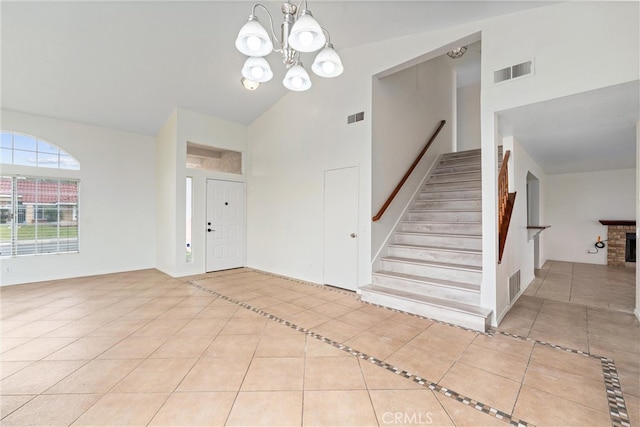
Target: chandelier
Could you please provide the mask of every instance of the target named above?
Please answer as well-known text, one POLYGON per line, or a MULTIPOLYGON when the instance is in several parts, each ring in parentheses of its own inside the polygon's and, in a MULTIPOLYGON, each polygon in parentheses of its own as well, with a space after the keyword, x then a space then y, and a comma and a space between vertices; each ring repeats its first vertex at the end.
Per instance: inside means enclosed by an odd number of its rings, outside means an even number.
POLYGON ((254 4, 247 23, 242 27, 235 42, 236 48, 243 54, 248 56, 241 71, 242 77, 241 81, 244 87, 250 90, 255 90, 259 84, 271 80, 273 76, 271 68, 265 57, 273 51, 281 53, 283 63, 287 70, 283 83, 286 88, 293 91, 304 91, 309 89, 312 84, 310 78, 301 61, 300 53, 314 52, 320 50, 311 67, 312 71, 318 76, 328 78, 339 76, 343 71, 343 65, 331 42, 328 31, 320 26, 307 8, 307 1, 303 0, 296 6, 288 1, 282 5, 283 20, 279 39, 275 33, 272 16, 263 4, 254 4), (271 36, 260 23, 256 15, 256 8, 262 8, 268 15, 271 32, 271 36), (300 7, 304 2, 304 8, 300 12, 300 7))

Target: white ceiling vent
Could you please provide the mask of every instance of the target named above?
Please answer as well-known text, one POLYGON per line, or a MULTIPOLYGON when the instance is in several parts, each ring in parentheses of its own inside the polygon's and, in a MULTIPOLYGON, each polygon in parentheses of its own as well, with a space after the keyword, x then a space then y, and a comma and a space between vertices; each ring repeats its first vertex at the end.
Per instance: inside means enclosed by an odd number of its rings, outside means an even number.
POLYGON ((533 61, 530 60, 525 62, 508 67, 498 70, 494 71, 494 84, 518 78, 527 76, 533 74, 533 61))

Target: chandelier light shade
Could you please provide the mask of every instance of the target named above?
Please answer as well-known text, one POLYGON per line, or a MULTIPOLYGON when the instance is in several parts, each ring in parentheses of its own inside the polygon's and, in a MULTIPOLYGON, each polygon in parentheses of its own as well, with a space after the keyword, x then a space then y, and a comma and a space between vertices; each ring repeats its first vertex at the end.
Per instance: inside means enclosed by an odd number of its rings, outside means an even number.
POLYGON ((335 51, 332 44, 328 43, 324 49, 317 55, 313 64, 312 65, 312 71, 319 76, 328 78, 340 76, 344 69, 340 57, 335 51))
POLYGON ((235 43, 237 49, 246 56, 264 56, 270 53, 273 49, 273 44, 267 32, 254 15, 250 15, 248 22, 241 28, 235 43))
MULTIPOLYGON (((311 67, 313 72, 320 77, 329 78, 340 76, 344 70, 342 62, 329 39, 329 33, 316 20, 307 8, 307 0, 302 0, 298 6, 288 1, 282 4, 283 22, 281 26, 280 38, 276 36, 272 16, 264 5, 257 3, 253 5, 251 14, 246 22, 239 32, 235 44, 237 49, 243 54, 248 56, 241 71, 243 86, 247 80, 258 84, 272 80, 273 73, 267 61, 264 57, 275 51, 281 54, 283 63, 288 70, 282 84, 291 91, 303 91, 309 89, 312 85, 309 75, 301 63, 301 53, 307 53, 319 51, 311 67), (263 9, 268 15, 271 33, 266 30, 258 20, 256 13, 257 8, 263 9), (304 3, 304 8, 299 7, 304 3)), ((254 91, 258 85, 252 85, 254 91)))
POLYGON ((246 60, 241 72, 242 76, 246 79, 254 81, 260 83, 266 82, 272 79, 273 73, 268 63, 264 57, 250 57, 246 60))
POLYGON ((283 80, 283 85, 288 89, 294 91, 305 91, 311 88, 312 84, 309 75, 300 63, 295 63, 287 72, 283 80))
POLYGON ((290 34, 288 38, 289 44, 292 48, 300 52, 305 52, 305 53, 317 51, 325 45, 326 39, 320 26, 308 10, 303 10, 300 16, 293 26, 290 34))

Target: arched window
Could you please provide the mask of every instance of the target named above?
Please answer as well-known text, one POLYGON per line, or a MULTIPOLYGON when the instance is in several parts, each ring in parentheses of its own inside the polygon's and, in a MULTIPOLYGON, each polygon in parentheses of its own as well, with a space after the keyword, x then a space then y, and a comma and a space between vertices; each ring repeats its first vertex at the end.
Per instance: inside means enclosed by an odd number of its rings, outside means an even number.
POLYGON ((25 166, 74 170, 80 169, 80 164, 76 159, 63 150, 51 143, 30 135, 8 131, 1 131, 0 138, 0 163, 5 164, 11 164, 25 166))
MULTIPOLYGON (((30 176, 3 174, 0 178, 0 257, 42 254, 69 253, 79 253, 78 217, 79 201, 79 183, 77 179, 51 178, 40 176, 36 173, 30 176)), ((52 168, 77 171, 80 167, 79 162, 65 151, 50 143, 29 135, 7 131, 0 131, 0 163, 41 168, 52 168)))

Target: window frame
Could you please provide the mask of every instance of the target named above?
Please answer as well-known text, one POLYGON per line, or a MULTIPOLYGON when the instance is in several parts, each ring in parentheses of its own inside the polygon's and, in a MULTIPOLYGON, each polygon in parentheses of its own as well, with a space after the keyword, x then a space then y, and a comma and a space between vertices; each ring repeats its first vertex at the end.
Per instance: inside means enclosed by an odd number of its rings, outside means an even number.
POLYGON ((79 218, 80 190, 80 180, 67 178, 2 174, 0 178, 3 182, 10 181, 11 185, 8 204, 0 200, 0 208, 6 215, 2 215, 0 227, 9 226, 9 238, 3 236, 0 240, 0 259, 28 256, 66 254, 73 254, 80 253, 80 222, 79 218), (43 182, 48 187, 55 184, 57 200, 52 203, 38 202, 46 195, 52 195, 45 190, 39 189, 43 182), (62 191, 62 185, 75 187, 75 200, 62 200, 61 194, 68 194, 62 191), (46 210, 56 210, 56 221, 47 221, 46 210), (18 181, 24 182, 23 188, 32 186, 36 189, 31 192, 20 191, 18 181), (27 203, 20 201, 26 195, 31 195, 32 199, 27 203), (29 248, 29 244, 20 240, 31 240, 33 247, 25 252, 24 247, 29 248), (50 236, 52 225, 55 231, 55 237, 50 236), (20 234, 27 237, 21 239, 20 234), (70 217, 64 214, 70 212, 70 217), (29 186, 28 181, 34 183, 29 186), (61 233, 64 229, 68 233, 61 233), (8 253, 4 248, 8 246, 8 253))
POLYGON ((47 140, 26 133, 6 130, 0 130, 0 164, 21 167, 29 167, 51 169, 65 171, 75 171, 80 170, 80 162, 73 156, 65 150, 47 140), (16 139, 23 142, 29 140, 33 140, 33 149, 21 146, 21 142, 17 144, 16 139), (46 159, 51 159, 57 157, 56 166, 50 166, 46 159), (63 167, 63 159, 69 159, 71 167, 63 167), (7 135, 10 135, 10 147, 5 146, 7 135), (29 154, 35 156, 33 160, 28 160, 29 154), (16 158, 21 159, 26 158, 27 160, 20 160, 16 164, 16 158), (41 144, 44 147, 40 149, 41 144), (10 157, 9 161, 6 160, 10 157))
MULTIPOLYGON (((81 181, 80 162, 67 151, 48 140, 23 132, 0 129, 0 148, 5 155, 8 149, 12 150, 10 163, 5 162, 6 158, 0 159, 0 176, 2 180, 2 190, 10 190, 0 192, 0 259, 8 259, 17 257, 49 255, 72 254, 80 253, 80 193, 81 181), (18 202, 18 178, 48 183, 46 187, 41 187, 31 184, 33 189, 38 188, 46 198, 34 199, 30 206, 18 202), (29 164, 13 164, 14 136, 16 135, 32 141, 36 151, 28 151, 33 158, 29 164), (57 165, 53 167, 38 162, 38 145, 42 146, 44 156, 49 156, 51 151, 57 151, 57 165), (33 234, 33 247, 26 251, 19 251, 20 241, 27 239, 33 234), (60 168, 63 157, 73 159, 73 168, 60 168), (55 194, 53 201, 50 184, 55 183, 55 194), (70 189, 60 187, 66 183, 75 186, 70 189), (10 187, 5 184, 5 179, 11 180, 10 187), (9 227, 9 237, 5 229, 9 227), (36 213, 40 219, 35 218, 36 213), (33 230, 28 230, 33 225, 33 230)), ((30 245, 26 244, 22 249, 30 245)))

